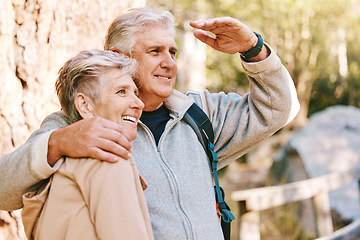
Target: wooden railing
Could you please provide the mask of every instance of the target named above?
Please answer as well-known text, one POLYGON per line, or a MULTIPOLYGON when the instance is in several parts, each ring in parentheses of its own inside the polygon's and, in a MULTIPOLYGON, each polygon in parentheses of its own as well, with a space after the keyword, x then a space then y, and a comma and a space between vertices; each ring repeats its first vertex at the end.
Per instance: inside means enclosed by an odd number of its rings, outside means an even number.
POLYGON ((352 223, 338 230, 333 233, 323 237, 318 238, 315 240, 352 240, 359 239, 360 233, 360 220, 357 220, 352 223))
MULTIPOLYGON (((239 234, 240 239, 245 240, 249 239, 256 240, 260 240, 260 211, 283 205, 287 203, 297 201, 309 199, 313 199, 316 221, 316 225, 318 237, 330 236, 333 235, 333 238, 319 238, 323 240, 337 239, 333 229, 328 192, 339 188, 360 178, 360 169, 353 169, 347 171, 328 174, 323 176, 296 182, 282 185, 265 187, 238 191, 232 193, 231 197, 233 201, 239 202, 239 219, 240 223, 239 234)), ((357 228, 353 229, 349 227, 345 235, 360 234, 360 222, 355 222, 351 225, 359 224, 357 228)))

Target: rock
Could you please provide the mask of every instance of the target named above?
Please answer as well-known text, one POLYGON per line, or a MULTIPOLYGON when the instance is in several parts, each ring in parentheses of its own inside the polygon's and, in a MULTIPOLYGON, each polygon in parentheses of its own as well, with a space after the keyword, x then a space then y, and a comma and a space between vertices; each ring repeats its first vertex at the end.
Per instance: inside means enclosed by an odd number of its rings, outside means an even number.
MULTIPOLYGON (((295 181, 319 176, 338 171, 344 171, 356 167, 360 167, 360 109, 349 106, 334 106, 315 114, 310 117, 308 125, 294 135, 287 145, 275 159, 274 166, 278 169, 284 169, 278 173, 290 181, 295 181)), ((360 218, 359 193, 358 183, 355 181, 350 184, 339 189, 329 193, 331 208, 339 214, 343 218, 347 220, 354 220, 360 218)))

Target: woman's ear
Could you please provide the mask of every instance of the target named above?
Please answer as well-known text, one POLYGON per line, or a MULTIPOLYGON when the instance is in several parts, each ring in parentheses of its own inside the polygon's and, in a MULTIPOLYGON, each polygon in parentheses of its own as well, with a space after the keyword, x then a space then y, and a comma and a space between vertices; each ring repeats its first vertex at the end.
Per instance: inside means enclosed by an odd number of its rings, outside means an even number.
POLYGON ((87 96, 85 94, 81 93, 77 93, 75 97, 74 102, 75 107, 83 119, 87 119, 95 116, 93 113, 94 105, 93 101, 87 96))
POLYGON ((127 54, 123 52, 116 48, 112 48, 111 51, 114 52, 121 54, 126 56, 131 57, 130 54, 127 54))

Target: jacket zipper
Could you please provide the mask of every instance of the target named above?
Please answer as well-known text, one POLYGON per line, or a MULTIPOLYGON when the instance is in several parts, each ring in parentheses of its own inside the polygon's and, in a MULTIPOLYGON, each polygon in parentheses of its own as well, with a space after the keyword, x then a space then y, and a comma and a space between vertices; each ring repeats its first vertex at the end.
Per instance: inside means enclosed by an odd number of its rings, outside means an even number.
MULTIPOLYGON (((177 181, 176 183, 175 177, 173 173, 168 165, 164 160, 160 151, 160 147, 156 145, 154 137, 152 133, 148 127, 144 124, 141 124, 144 128, 146 131, 152 138, 154 146, 156 146, 156 149, 161 160, 161 161, 165 167, 166 170, 169 175, 172 182, 171 183, 173 187, 175 192, 174 192, 177 202, 179 208, 185 220, 185 225, 187 225, 189 237, 188 239, 190 240, 194 239, 194 235, 192 227, 192 224, 189 218, 185 212, 181 204, 179 190, 177 186, 177 181)), ((165 128, 165 129, 159 140, 159 146, 166 134, 174 125, 180 121, 180 119, 176 119, 168 128, 165 128)))
POLYGON ((173 187, 175 192, 174 192, 177 202, 179 208, 185 220, 189 233, 188 239, 194 239, 193 237, 194 235, 192 230, 192 226, 191 222, 189 218, 185 212, 181 204, 180 196, 179 191, 177 185, 177 181, 176 183, 175 177, 170 168, 164 160, 160 152, 159 146, 158 148, 157 146, 157 150, 160 157, 171 179, 173 187))

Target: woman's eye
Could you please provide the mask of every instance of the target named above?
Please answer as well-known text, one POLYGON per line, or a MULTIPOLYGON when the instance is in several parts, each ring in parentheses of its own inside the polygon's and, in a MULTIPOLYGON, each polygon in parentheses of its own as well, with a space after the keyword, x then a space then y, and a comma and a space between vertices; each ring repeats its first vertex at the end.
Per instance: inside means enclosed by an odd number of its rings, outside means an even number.
POLYGON ((121 94, 125 94, 125 89, 121 89, 116 93, 121 94))

